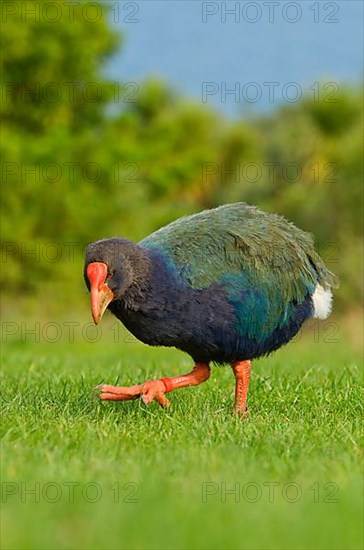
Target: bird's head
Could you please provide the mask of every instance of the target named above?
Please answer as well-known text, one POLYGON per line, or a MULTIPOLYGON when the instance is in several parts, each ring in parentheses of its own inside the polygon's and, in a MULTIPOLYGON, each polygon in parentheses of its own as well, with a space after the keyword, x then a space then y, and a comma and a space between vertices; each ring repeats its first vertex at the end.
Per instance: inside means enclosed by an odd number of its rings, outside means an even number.
POLYGON ((110 303, 119 300, 123 300, 127 292, 136 282, 140 273, 140 258, 141 254, 140 249, 137 244, 122 238, 112 238, 98 241, 91 244, 87 247, 85 258, 84 276, 86 284, 91 293, 91 305, 92 315, 95 325, 99 323, 106 309, 110 303))

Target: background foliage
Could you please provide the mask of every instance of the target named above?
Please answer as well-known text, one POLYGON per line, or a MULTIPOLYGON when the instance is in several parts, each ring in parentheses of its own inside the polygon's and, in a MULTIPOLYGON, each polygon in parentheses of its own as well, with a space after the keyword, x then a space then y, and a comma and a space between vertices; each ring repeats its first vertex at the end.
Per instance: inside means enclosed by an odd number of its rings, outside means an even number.
POLYGON ((342 87, 333 97, 322 83, 320 97, 311 97, 260 118, 246 118, 232 123, 204 106, 187 103, 165 84, 156 80, 140 83, 108 82, 103 75, 104 64, 120 45, 123 38, 112 29, 105 16, 90 24, 81 15, 82 4, 74 4, 75 23, 70 25, 64 13, 57 24, 27 18, 26 22, 14 17, 3 28, 2 115, 3 200, 1 213, 3 253, 2 284, 9 297, 46 296, 62 309, 65 295, 77 308, 77 298, 82 287, 82 255, 85 244, 101 237, 123 235, 136 240, 181 215, 229 202, 242 200, 284 215, 315 235, 318 248, 330 267, 341 278, 341 287, 337 295, 337 305, 344 310, 356 306, 361 293, 362 183, 362 111, 361 90, 342 87))

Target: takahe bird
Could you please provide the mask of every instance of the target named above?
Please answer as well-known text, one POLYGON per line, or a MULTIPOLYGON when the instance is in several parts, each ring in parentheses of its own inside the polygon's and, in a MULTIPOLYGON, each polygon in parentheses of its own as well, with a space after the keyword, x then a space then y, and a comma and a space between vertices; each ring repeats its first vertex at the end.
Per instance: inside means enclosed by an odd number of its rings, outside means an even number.
POLYGON ((103 239, 87 246, 84 274, 87 286, 91 292, 91 303, 94 322, 98 323, 107 307, 140 341, 150 345, 175 347, 189 354, 195 362, 193 370, 187 375, 150 381, 130 387, 103 385, 99 386, 101 400, 126 400, 141 397, 146 405, 154 399, 165 407, 170 404, 165 394, 175 389, 199 384, 210 377, 210 362, 231 364, 236 380, 234 411, 245 414, 252 359, 268 354, 290 341, 296 334, 305 320, 311 317, 326 318, 331 310, 331 287, 335 287, 335 277, 326 267, 314 249, 312 237, 278 215, 267 213, 244 203, 236 203, 222 206, 180 219, 160 229, 138 243, 122 238, 103 239))

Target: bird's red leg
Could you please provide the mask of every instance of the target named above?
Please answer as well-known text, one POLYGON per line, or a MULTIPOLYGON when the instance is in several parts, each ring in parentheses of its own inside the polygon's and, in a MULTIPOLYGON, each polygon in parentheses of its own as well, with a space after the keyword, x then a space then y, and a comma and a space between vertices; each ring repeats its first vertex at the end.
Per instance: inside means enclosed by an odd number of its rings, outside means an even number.
POLYGON ((173 390, 184 387, 197 385, 207 380, 210 375, 210 368, 208 363, 196 363, 194 369, 189 373, 185 375, 148 381, 143 384, 127 387, 104 385, 97 386, 97 389, 101 391, 100 398, 103 400, 128 400, 140 397, 146 405, 155 399, 161 406, 169 406, 170 402, 164 395, 173 390))
POLYGON ((235 396, 234 405, 234 411, 239 414, 247 414, 247 397, 250 379, 251 361, 247 360, 245 361, 235 362, 231 364, 235 376, 236 382, 235 396))

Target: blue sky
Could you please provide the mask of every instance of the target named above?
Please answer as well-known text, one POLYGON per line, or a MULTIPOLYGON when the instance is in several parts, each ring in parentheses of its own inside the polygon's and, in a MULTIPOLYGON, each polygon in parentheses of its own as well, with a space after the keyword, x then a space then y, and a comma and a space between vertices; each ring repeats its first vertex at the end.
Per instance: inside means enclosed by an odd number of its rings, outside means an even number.
POLYGON ((208 104, 233 116, 245 109, 267 110, 280 103, 292 101, 300 92, 315 94, 315 82, 334 82, 333 86, 320 91, 332 94, 344 82, 360 82, 362 78, 363 54, 363 3, 359 0, 329 1, 272 2, 220 2, 144 0, 120 3, 119 12, 110 13, 112 21, 124 34, 124 47, 105 68, 108 76, 121 81, 138 81, 151 76, 159 77, 174 87, 180 94, 208 104))

